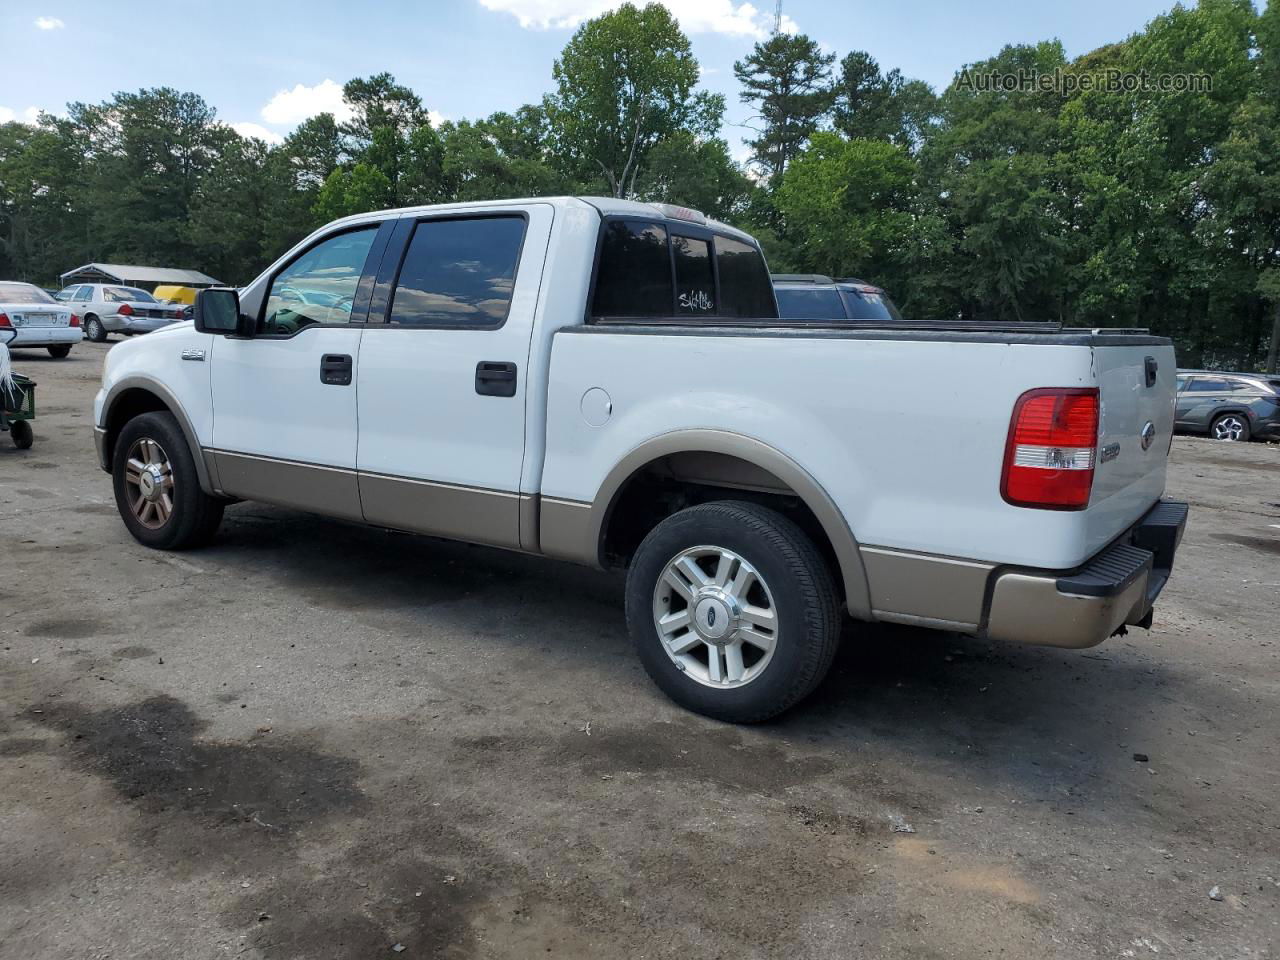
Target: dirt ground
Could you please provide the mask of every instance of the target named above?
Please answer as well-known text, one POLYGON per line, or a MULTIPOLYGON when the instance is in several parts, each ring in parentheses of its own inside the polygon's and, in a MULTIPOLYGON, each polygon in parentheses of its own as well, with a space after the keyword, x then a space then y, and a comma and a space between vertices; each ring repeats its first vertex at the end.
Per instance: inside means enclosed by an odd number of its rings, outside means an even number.
POLYGON ((679 711, 647 681, 625 638, 620 578, 497 551, 410 537, 247 503, 230 508, 216 546, 179 556, 145 550, 126 534, 92 450, 91 405, 105 348, 85 343, 64 361, 15 352, 15 367, 39 380, 35 448, 21 453, 0 437, 0 958, 461 958, 596 957, 701 958, 1276 958, 1280 947, 1280 447, 1176 440, 1169 493, 1193 502, 1192 522, 1151 633, 1137 631, 1085 652, 992 644, 939 633, 850 625, 835 670, 816 695, 776 724, 733 728, 679 711))

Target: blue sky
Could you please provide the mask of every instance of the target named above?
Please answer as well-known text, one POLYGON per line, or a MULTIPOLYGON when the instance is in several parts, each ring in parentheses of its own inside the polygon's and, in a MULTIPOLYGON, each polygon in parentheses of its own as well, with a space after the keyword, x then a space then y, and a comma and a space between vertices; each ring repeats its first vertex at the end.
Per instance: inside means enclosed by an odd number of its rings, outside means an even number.
MULTIPOLYGON (((0 120, 28 118, 38 108, 60 113, 68 101, 98 102, 116 91, 164 85, 197 92, 218 109, 220 120, 266 137, 279 137, 308 115, 333 106, 343 81, 385 70, 416 90, 431 110, 450 119, 481 116, 537 100, 551 87, 551 64, 578 22, 614 5, 610 0, 346 0, 279 0, 149 3, 131 0, 0 0, 0 120)), ((896 67, 941 89, 961 65, 990 56, 1006 43, 1059 38, 1072 56, 1124 37, 1172 6, 1172 0, 988 0, 966 3, 941 0, 783 0, 787 29, 800 29, 840 55, 852 49, 868 49, 885 69, 896 67)), ((666 0, 690 37, 708 89, 727 94, 729 105, 725 135, 738 155, 747 110, 739 105, 732 67, 771 26, 772 0, 666 0)))

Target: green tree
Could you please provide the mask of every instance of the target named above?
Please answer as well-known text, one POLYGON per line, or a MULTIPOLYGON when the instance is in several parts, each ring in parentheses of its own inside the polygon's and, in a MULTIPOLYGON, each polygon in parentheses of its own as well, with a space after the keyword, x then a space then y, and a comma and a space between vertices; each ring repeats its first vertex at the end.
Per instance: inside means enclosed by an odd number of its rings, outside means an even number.
POLYGON ((920 80, 905 80, 896 68, 882 75, 878 62, 865 51, 853 51, 841 61, 840 76, 835 92, 834 126, 850 139, 884 139, 915 150, 927 139, 936 118, 938 99, 929 85, 920 80))
POLYGON ((317 195, 314 211, 320 221, 324 222, 356 214, 388 208, 394 203, 394 189, 388 178, 379 168, 358 162, 349 170, 338 168, 331 173, 317 195))
POLYGON ((734 74, 743 87, 739 98, 757 111, 756 119, 761 125, 754 140, 750 141, 752 160, 771 181, 780 177, 791 159, 819 127, 831 110, 835 97, 830 81, 835 54, 824 54, 816 42, 807 36, 778 33, 756 44, 751 54, 734 64, 734 74))
POLYGON ((642 9, 625 2, 617 10, 587 22, 575 33, 552 68, 557 90, 544 102, 556 149, 568 174, 583 181, 602 178, 612 196, 629 197, 654 145, 681 130, 698 135, 715 133, 724 109, 722 97, 694 90, 700 73, 687 39, 666 7, 652 2, 642 9))
POLYGON ((736 221, 745 217, 755 186, 730 157, 727 144, 723 139, 698 137, 686 131, 680 131, 654 145, 646 166, 637 180, 635 191, 637 199, 686 205, 719 220, 736 221))

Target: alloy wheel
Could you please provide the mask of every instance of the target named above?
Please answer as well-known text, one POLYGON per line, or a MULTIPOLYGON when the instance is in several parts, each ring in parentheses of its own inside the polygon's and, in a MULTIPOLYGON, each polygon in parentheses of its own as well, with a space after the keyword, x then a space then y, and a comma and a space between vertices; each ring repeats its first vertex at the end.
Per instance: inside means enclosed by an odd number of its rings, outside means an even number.
POLYGON ((715 546, 697 546, 684 550, 667 562, 653 592, 653 623, 665 653, 681 671, 699 683, 719 689, 739 688, 760 676, 770 663, 777 646, 779 619, 771 591, 758 570, 735 551, 715 546))
POLYGON ((167 523, 173 512, 174 496, 174 480, 171 462, 160 444, 144 436, 133 443, 128 453, 125 469, 125 491, 129 507, 136 519, 147 529, 159 529, 167 523))
POLYGON ((1220 418, 1213 426, 1213 435, 1216 440, 1238 441, 1242 439, 1246 428, 1244 423, 1238 416, 1230 415, 1220 418))

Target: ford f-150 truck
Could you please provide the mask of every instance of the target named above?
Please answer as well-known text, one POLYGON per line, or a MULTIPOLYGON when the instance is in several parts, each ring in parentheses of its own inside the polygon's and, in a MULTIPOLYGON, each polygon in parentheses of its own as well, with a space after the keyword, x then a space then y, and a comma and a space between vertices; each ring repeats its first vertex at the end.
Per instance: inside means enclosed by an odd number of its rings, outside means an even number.
POLYGON ((820 319, 780 320, 765 260, 752 237, 687 209, 610 199, 556 198, 448 205, 376 212, 337 221, 310 235, 244 289, 202 291, 193 319, 110 350, 94 408, 98 454, 129 532, 147 546, 177 550, 209 540, 228 501, 258 500, 367 524, 496 546, 602 568, 626 568, 626 619, 641 661, 660 688, 684 706, 728 721, 763 721, 801 700, 828 671, 845 618, 916 625, 1007 641, 1087 648, 1129 625, 1148 626, 1186 523, 1187 506, 1163 499, 1177 365, 1170 342, 1137 330, 1066 330, 1055 324, 956 325, 820 319))

